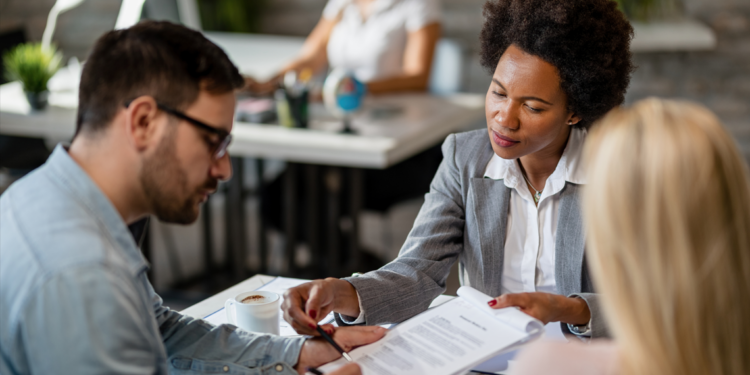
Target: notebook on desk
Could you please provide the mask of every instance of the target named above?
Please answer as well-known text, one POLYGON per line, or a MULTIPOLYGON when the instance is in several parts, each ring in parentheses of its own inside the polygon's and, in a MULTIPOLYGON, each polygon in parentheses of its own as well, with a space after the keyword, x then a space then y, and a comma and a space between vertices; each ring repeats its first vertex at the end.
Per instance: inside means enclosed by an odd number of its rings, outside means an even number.
MULTIPOLYGON (((425 374, 438 375, 462 374, 503 352, 541 337, 544 333, 544 325, 539 321, 515 308, 492 309, 486 304, 492 298, 470 287, 461 287, 458 291, 459 297, 422 313, 397 325, 388 332, 384 338, 372 344, 355 349, 348 354, 361 366, 363 375, 387 374, 398 375, 425 374)), ((342 359, 323 366, 319 369, 324 372, 332 371, 347 363, 342 359)))

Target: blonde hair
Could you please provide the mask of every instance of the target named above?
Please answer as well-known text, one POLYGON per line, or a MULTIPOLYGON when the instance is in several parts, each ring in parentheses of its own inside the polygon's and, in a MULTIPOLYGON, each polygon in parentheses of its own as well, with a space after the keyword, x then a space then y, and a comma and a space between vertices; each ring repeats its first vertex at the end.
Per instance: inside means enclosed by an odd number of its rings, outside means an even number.
POLYGON ((628 109, 617 109, 608 114, 592 132, 587 142, 585 154, 589 179, 583 198, 583 208, 588 234, 587 250, 595 282, 602 297, 605 315, 619 348, 623 373, 643 375, 750 374, 750 185, 747 168, 733 140, 710 111, 697 104, 650 98, 637 103, 628 109))

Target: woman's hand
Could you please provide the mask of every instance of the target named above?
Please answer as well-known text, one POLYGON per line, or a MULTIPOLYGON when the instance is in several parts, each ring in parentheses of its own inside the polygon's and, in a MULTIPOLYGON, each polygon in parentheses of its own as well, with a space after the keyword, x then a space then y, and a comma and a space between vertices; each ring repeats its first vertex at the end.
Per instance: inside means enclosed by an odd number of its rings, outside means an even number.
MULTIPOLYGON (((355 327, 339 327, 334 330, 332 337, 346 353, 356 347, 372 343, 382 338, 388 330, 378 326, 357 326, 355 327)), ((321 338, 313 338, 305 342, 301 350, 296 368, 299 374, 304 374, 308 367, 316 367, 332 361, 341 357, 331 344, 321 338)), ((342 375, 359 374, 359 367, 353 368, 347 366, 330 374, 342 375)))
POLYGON ((264 82, 259 82, 251 77, 245 76, 244 79, 245 82, 242 91, 247 91, 255 94, 262 95, 271 94, 277 88, 279 79, 278 77, 274 77, 268 81, 264 82))
POLYGON ((520 293, 506 294, 496 298, 488 302, 489 306, 495 309, 510 307, 518 307, 523 312, 541 321, 545 324, 557 321, 570 324, 579 325, 587 324, 590 320, 590 312, 587 303, 581 298, 571 298, 555 294, 539 292, 533 292, 531 293, 520 293))
MULTIPOLYGON (((287 290, 284 295, 284 301, 281 307, 284 313, 284 319, 300 334, 317 336, 316 324, 333 310, 348 316, 359 316, 359 302, 355 288, 347 281, 334 278, 328 278, 323 280, 315 280, 287 290)), ((323 328, 327 330, 331 328, 327 325, 323 328)))

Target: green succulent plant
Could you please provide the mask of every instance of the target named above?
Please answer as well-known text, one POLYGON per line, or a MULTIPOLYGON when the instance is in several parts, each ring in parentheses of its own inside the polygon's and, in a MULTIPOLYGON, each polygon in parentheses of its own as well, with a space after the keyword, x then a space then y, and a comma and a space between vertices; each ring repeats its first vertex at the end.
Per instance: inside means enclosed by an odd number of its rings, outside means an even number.
POLYGON ((43 92, 47 90, 47 82, 59 69, 62 56, 53 46, 44 50, 40 43, 26 43, 17 46, 3 55, 3 62, 6 72, 6 79, 13 81, 18 80, 22 82, 23 87, 25 92, 38 93, 43 92))

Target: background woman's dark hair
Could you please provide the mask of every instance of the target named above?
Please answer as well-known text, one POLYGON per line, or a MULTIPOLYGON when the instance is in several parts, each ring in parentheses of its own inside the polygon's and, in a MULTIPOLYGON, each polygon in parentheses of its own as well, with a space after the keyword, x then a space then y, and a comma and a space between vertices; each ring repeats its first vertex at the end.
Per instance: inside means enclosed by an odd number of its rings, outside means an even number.
POLYGON ((481 64, 493 73, 501 56, 512 43, 529 54, 535 55, 557 67, 561 81, 561 87, 567 95, 568 109, 583 119, 578 125, 587 127, 617 105, 622 103, 634 67, 631 60, 630 43, 634 31, 614 0, 490 0, 485 4, 483 12, 485 21, 481 34, 481 64))
POLYGON ((80 85, 76 135, 83 131, 96 131, 105 127, 126 102, 142 95, 151 95, 159 102, 172 108, 183 109, 195 101, 201 89, 214 93, 226 93, 242 86, 244 80, 223 50, 204 37, 201 33, 173 23, 146 21, 127 29, 110 31, 99 38, 84 66, 80 85))

